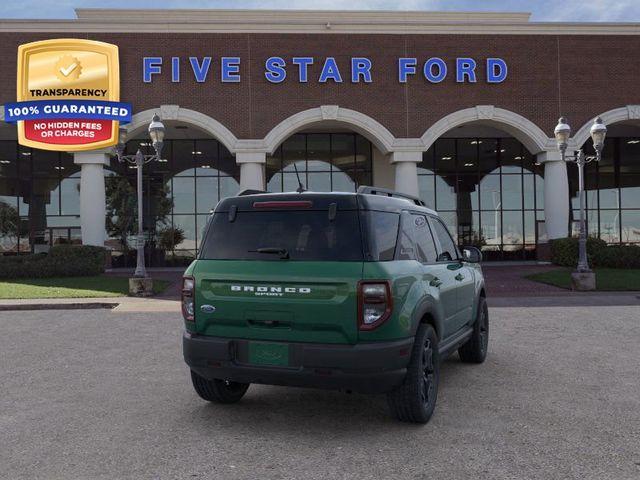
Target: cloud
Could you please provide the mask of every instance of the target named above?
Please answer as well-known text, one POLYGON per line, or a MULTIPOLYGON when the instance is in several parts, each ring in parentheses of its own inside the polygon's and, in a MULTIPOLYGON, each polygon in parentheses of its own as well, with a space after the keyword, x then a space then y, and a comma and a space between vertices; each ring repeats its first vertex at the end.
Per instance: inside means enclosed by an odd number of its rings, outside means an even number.
POLYGON ((321 2, 317 0, 131 0, 122 0, 106 2, 102 0, 22 0, 18 2, 4 2, 1 17, 8 18, 74 18, 74 8, 182 8, 305 9, 358 10, 411 10, 434 11, 442 10, 451 11, 507 11, 532 12, 532 21, 545 21, 636 22, 640 21, 640 0, 536 0, 398 0, 325 0, 321 2))

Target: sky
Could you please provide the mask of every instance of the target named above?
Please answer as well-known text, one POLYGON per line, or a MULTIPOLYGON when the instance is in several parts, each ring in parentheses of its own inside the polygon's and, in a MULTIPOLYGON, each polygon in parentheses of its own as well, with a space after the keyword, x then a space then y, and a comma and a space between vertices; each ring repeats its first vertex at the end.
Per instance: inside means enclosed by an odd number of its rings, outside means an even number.
POLYGON ((316 0, 132 0, 121 1, 90 0, 21 0, 3 2, 0 18, 75 18, 74 8, 228 8, 263 9, 313 9, 392 10, 452 11, 511 11, 532 13, 532 21, 595 22, 640 22, 640 0, 449 0, 324 0, 320 2, 316 0))

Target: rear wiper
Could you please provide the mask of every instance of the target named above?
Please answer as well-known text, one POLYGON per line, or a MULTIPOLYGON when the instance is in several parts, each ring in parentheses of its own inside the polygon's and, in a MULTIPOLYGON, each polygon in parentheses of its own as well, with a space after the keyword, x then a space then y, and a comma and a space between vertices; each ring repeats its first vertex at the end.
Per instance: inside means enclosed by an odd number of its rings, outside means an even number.
POLYGON ((273 254, 279 254, 281 259, 289 259, 290 257, 289 253, 288 253, 287 249, 278 247, 266 247, 262 248, 259 248, 255 250, 249 250, 249 252, 254 253, 273 254))

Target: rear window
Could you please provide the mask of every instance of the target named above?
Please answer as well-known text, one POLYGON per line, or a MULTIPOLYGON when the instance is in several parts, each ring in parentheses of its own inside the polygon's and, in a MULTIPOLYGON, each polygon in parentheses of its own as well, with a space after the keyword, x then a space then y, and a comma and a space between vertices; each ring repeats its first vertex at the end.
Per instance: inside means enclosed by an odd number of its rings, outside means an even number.
POLYGON ((281 255, 267 250, 285 250, 292 261, 363 261, 362 243, 357 211, 338 211, 334 220, 329 220, 328 210, 318 211, 299 211, 283 210, 281 211, 238 212, 234 221, 230 223, 228 212, 215 213, 202 246, 201 259, 224 260, 268 260, 281 261, 281 255), (262 249, 262 253, 256 250, 262 249))

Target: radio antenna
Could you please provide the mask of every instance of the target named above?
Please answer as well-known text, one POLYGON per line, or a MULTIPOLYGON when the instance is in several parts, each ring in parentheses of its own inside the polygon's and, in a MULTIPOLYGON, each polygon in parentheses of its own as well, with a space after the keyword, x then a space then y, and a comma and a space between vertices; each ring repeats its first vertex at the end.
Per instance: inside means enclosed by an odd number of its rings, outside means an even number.
POLYGON ((298 183, 299 185, 297 189, 296 190, 297 193, 302 193, 306 191, 300 179, 299 173, 297 167, 296 162, 293 163, 293 164, 297 178, 298 183))

